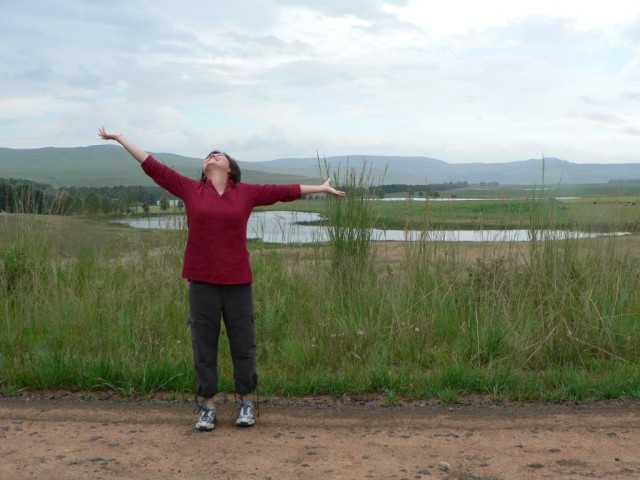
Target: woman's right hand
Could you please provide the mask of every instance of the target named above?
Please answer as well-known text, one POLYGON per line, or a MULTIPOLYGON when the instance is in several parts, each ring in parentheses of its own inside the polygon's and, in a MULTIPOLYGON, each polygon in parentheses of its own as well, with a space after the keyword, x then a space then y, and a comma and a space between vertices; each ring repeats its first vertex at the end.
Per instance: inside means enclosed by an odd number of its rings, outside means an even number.
POLYGON ((101 127, 98 132, 100 137, 104 140, 115 140, 126 149, 128 153, 132 155, 138 162, 142 164, 150 154, 138 147, 134 144, 124 137, 122 133, 108 133, 104 127, 101 127))
POLYGON ((122 133, 115 133, 117 134, 108 133, 103 126, 99 130, 99 136, 104 140, 114 140, 118 141, 122 136, 122 133))

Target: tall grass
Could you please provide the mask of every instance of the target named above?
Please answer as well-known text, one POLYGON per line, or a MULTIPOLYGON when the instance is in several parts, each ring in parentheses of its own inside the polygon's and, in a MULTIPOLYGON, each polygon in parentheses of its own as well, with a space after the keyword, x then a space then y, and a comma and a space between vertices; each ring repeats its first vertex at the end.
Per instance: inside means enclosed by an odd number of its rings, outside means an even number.
POLYGON ((128 238, 121 239, 121 254, 115 254, 107 246, 86 247, 71 258, 64 255, 64 250, 55 248, 60 232, 50 226, 50 217, 18 216, 13 243, 0 254, 0 306, 0 362, 1 382, 18 387, 57 388, 65 387, 82 389, 113 388, 125 393, 152 391, 165 388, 186 388, 192 384, 189 366, 193 363, 184 347, 187 340, 184 327, 187 317, 184 301, 184 285, 175 279, 182 252, 171 242, 151 251, 133 231, 128 238), (50 228, 46 231, 39 230, 43 225, 50 228))
MULTIPOLYGON (((475 248, 434 240, 427 234, 433 219, 429 204, 406 224, 422 223, 425 233, 419 240, 402 244, 399 257, 388 259, 369 233, 375 215, 367 198, 371 179, 366 173, 348 171, 338 178, 339 187, 349 191, 347 199, 327 198, 329 242, 308 247, 272 247, 258 243, 251 244, 255 283, 260 393, 288 395, 317 394, 351 395, 380 393, 391 403, 401 396, 455 401, 468 394, 482 394, 494 401, 640 397, 640 296, 636 293, 640 272, 635 238, 558 239, 540 234, 539 224, 554 229, 554 212, 548 207, 530 208, 531 241, 486 245, 475 248)), ((118 229, 118 244, 97 241, 70 254, 60 239, 65 227, 41 229, 41 220, 34 216, 4 216, 19 222, 9 241, 0 250, 0 381, 5 389, 34 388, 111 389, 130 396, 161 390, 186 394, 193 391, 194 381, 187 317, 187 287, 180 277, 184 233, 165 232, 159 242, 151 242, 140 232, 118 229)), ((222 389, 233 389, 227 342, 221 337, 222 389)))

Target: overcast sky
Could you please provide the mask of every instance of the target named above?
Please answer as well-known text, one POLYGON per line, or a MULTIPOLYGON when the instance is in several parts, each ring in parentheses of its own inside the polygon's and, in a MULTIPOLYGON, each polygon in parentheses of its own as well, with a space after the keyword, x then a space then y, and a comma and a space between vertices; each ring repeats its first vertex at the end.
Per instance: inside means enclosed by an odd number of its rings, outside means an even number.
POLYGON ((547 156, 582 163, 640 162, 640 3, 627 0, 587 1, 448 0, 441 2, 421 0, 106 0, 2 0, 0 4, 0 146, 13 148, 70 147, 104 143, 97 136, 98 126, 123 133, 146 150, 201 157, 213 149, 223 149, 241 161, 259 161, 285 157, 393 155, 431 156, 451 163, 512 161, 547 156))

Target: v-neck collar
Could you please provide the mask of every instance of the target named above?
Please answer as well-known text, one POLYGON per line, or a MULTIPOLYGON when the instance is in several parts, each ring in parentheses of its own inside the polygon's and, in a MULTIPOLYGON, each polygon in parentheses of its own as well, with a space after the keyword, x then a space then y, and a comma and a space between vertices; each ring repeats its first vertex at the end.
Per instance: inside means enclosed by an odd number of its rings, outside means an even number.
POLYGON ((221 192, 216 188, 211 179, 208 179, 207 181, 218 195, 219 197, 223 197, 227 190, 232 187, 234 183, 233 180, 229 179, 228 180, 222 192, 221 192))

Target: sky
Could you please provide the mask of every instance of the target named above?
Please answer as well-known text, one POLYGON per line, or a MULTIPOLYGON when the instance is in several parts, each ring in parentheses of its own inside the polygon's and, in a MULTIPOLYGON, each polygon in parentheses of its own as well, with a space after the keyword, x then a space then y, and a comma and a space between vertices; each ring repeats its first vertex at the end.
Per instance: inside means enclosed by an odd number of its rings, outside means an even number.
POLYGON ((201 158, 217 148, 242 161, 264 161, 278 158, 385 155, 427 156, 451 163, 495 163, 553 156, 576 163, 640 163, 640 3, 623 0, 592 1, 536 0, 449 0, 442 2, 419 0, 108 0, 2 0, 0 7, 0 148, 72 147, 102 144, 96 132, 100 126, 121 133, 144 149, 201 158))

